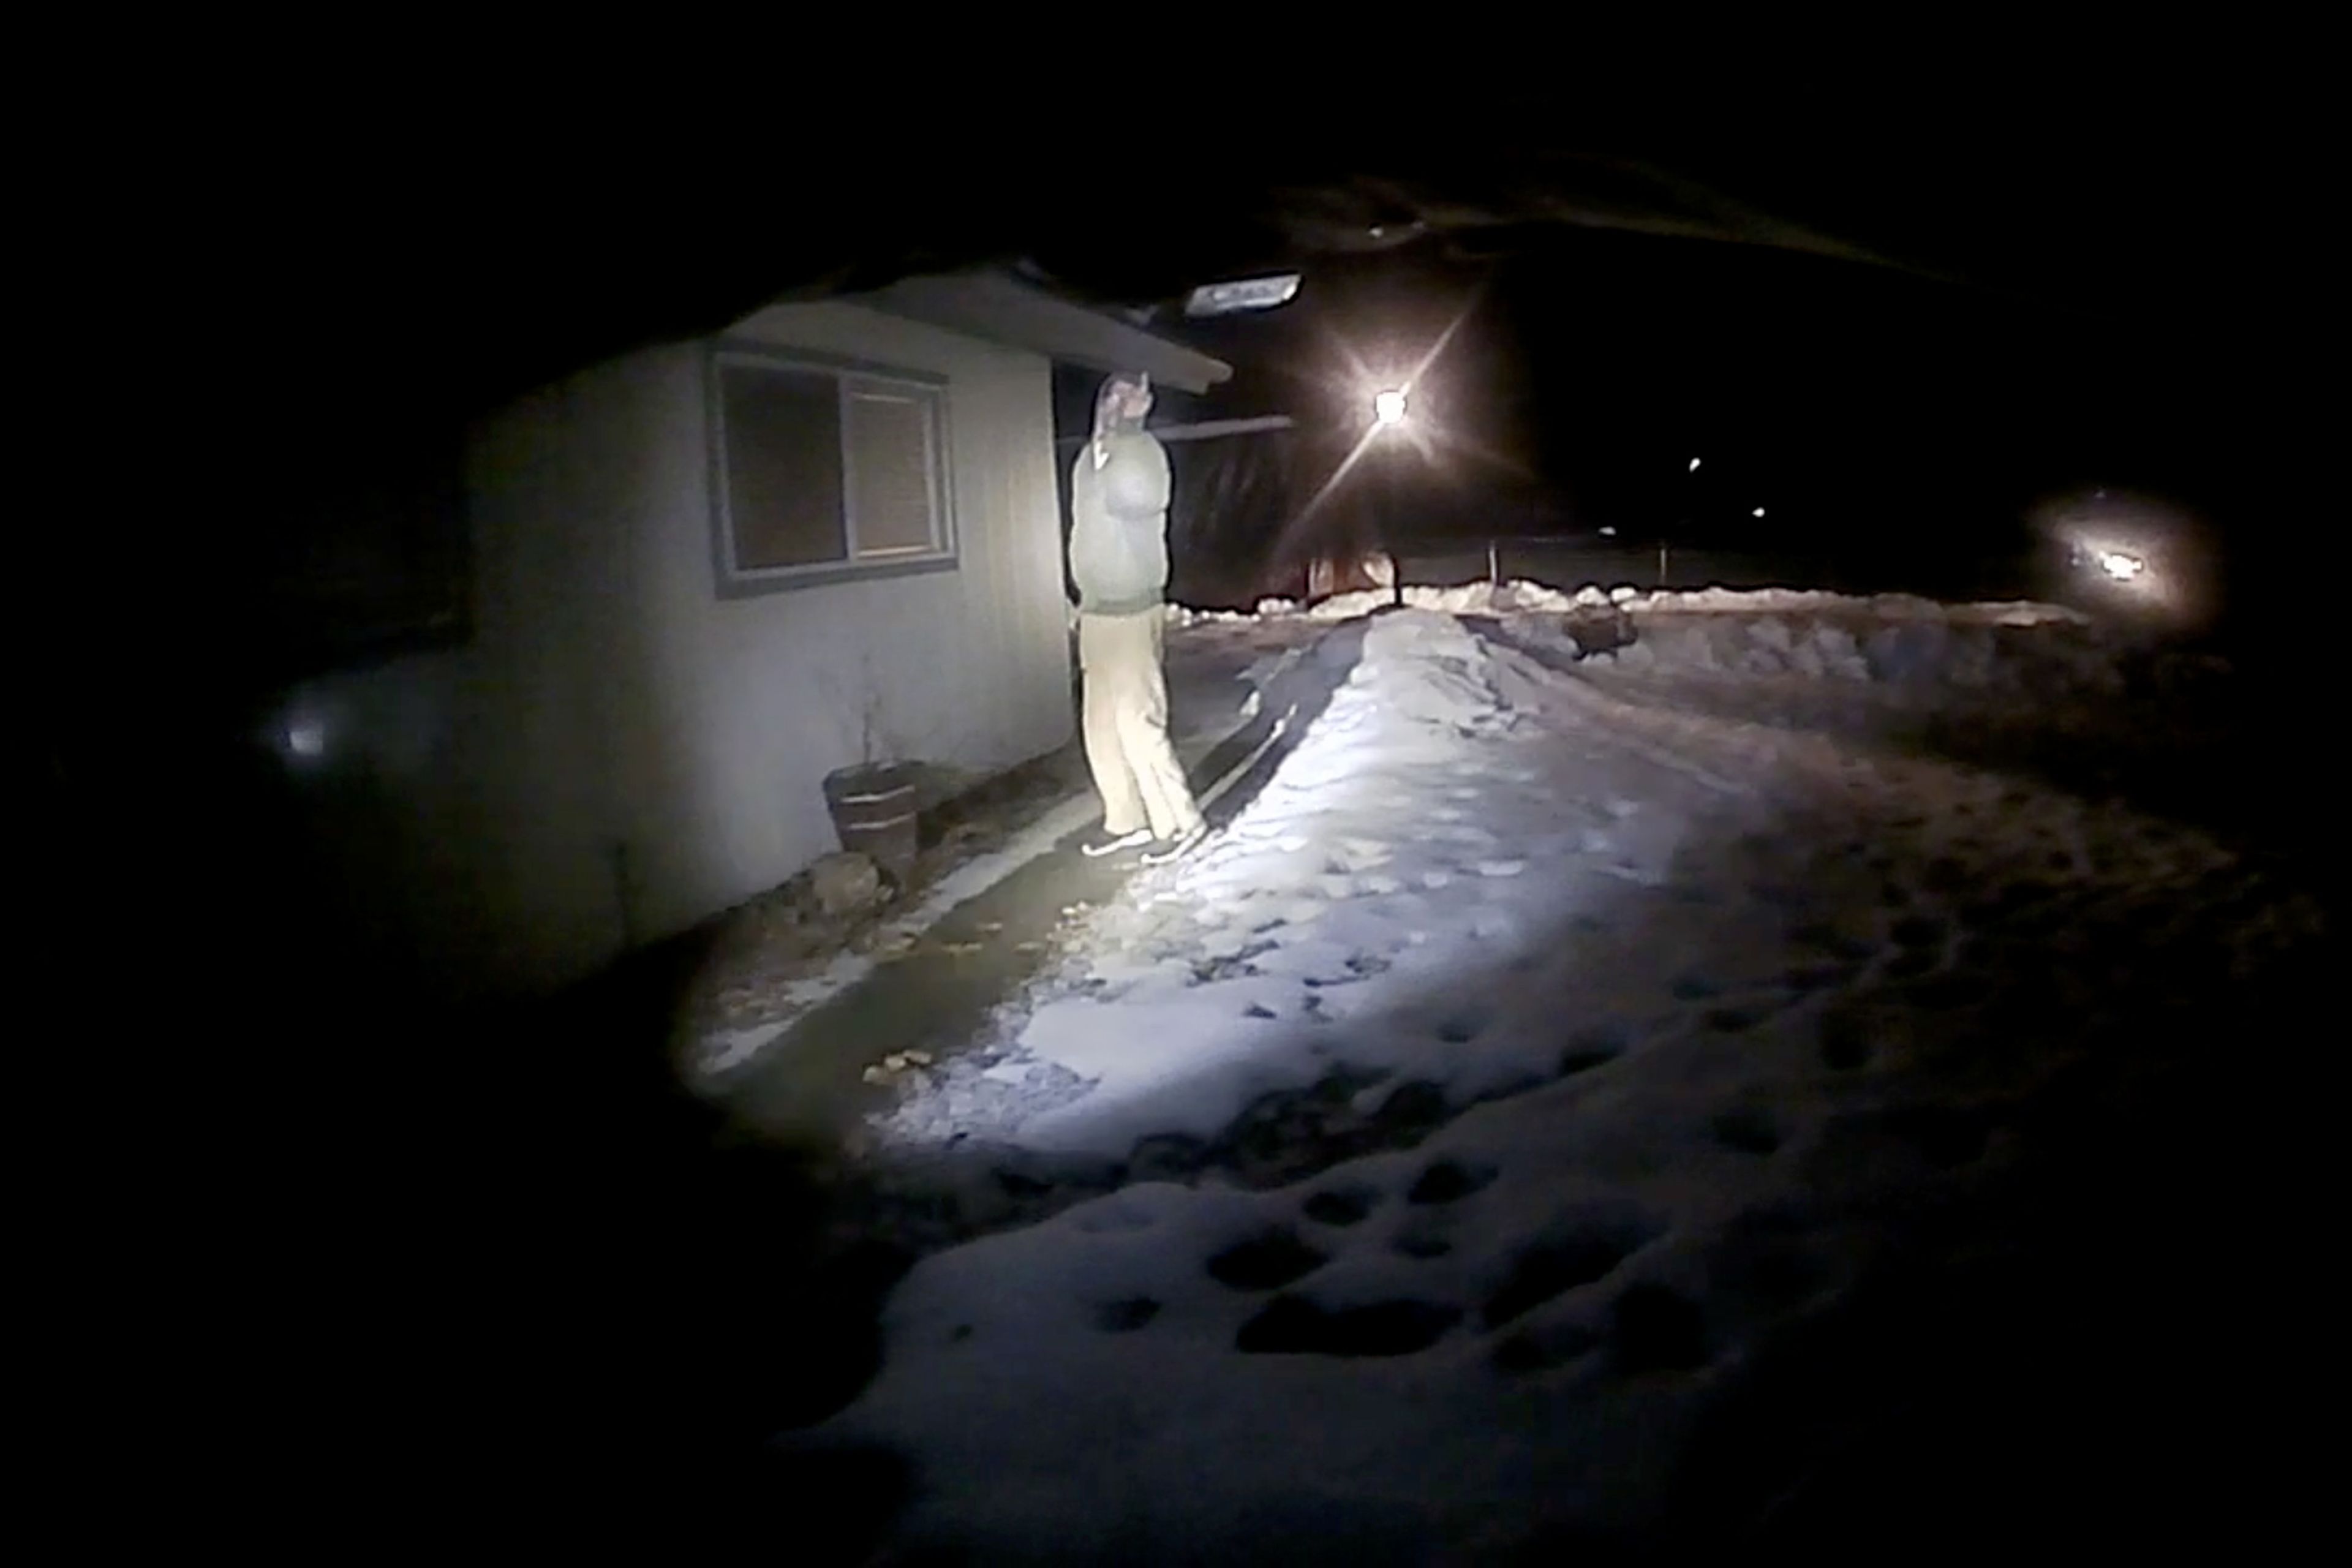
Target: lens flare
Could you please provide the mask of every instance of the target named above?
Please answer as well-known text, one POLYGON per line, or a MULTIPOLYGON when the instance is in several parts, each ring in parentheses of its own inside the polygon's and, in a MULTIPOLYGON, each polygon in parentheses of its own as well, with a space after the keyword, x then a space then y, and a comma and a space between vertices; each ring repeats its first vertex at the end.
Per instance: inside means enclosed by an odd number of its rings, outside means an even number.
POLYGON ((1401 383, 1379 388, 1363 360, 1344 343, 1338 345, 1339 356, 1347 363, 1360 389, 1369 385, 1375 387, 1374 421, 1288 523, 1277 548, 1286 548, 1291 537, 1318 512, 1362 458, 1371 440, 1384 429, 1398 429, 1410 439, 1421 426, 1404 425, 1403 418, 1408 396, 1441 356, 1484 297, 1487 282, 1483 279, 1464 300, 1449 322, 1401 383), (1387 417, 1384 398, 1393 395, 1396 419, 1387 417))

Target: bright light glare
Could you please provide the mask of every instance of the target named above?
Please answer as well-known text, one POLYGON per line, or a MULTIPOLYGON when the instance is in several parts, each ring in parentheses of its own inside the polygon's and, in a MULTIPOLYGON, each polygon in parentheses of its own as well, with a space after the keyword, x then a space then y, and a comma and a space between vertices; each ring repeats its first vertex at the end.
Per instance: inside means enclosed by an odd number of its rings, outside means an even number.
POLYGON ((306 720, 289 724, 286 733, 286 745, 294 755, 308 759, 321 756, 325 749, 325 725, 315 720, 306 720))
POLYGON ((1598 530, 1601 535, 1607 537, 1615 537, 1617 531, 1613 525, 1604 525, 1598 530))
POLYGON ((1701 459, 1696 457, 1689 460, 1688 471, 1696 471, 1701 464, 1701 459))
POLYGON ((1401 389, 1391 389, 1377 393, 1374 402, 1376 417, 1379 423, 1392 426, 1402 423, 1406 416, 1407 407, 1406 393, 1401 389))
POLYGON ((1759 507, 1755 509, 1752 515, 1758 518, 1761 518, 1766 515, 1766 511, 1764 508, 1759 507))
MULTIPOLYGON (((1282 539, 1286 541, 1317 513, 1326 500, 1334 493, 1380 435, 1384 425, 1377 421, 1381 405, 1375 400, 1376 423, 1365 428, 1356 444, 1284 527, 1282 539)), ((1405 378, 1405 386, 1415 385, 1442 357, 1456 332, 1475 309, 1485 291, 1484 280, 1462 302, 1460 308, 1405 378)), ((1372 374, 1360 359, 1342 346, 1341 353, 1353 368, 1355 376, 1343 385, 1359 386, 1366 384, 1372 374)), ((1402 432, 1408 438, 1418 439, 1427 433, 1419 427, 1402 432)), ((1399 409, 1402 414, 1403 392, 1399 390, 1399 409)))
POLYGON ((2153 616, 2179 627, 2205 623, 2220 609, 2214 539, 2209 523, 2162 494, 2087 489, 2049 495, 2032 504, 2027 518, 2053 547, 2046 561, 2053 576, 2047 584, 2052 595, 2065 603, 2070 593, 2092 595, 2103 610, 2153 616))

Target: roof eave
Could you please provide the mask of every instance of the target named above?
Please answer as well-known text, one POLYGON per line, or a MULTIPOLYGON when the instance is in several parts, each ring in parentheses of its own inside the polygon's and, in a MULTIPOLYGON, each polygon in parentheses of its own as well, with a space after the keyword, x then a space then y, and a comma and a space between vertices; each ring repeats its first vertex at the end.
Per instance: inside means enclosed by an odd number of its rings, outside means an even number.
POLYGON ((1105 372, 1142 371, 1165 384, 1191 393, 1202 393, 1231 377, 1232 366, 1218 359, 992 271, 904 279, 858 299, 859 303, 888 314, 1046 355, 1054 360, 1105 372))

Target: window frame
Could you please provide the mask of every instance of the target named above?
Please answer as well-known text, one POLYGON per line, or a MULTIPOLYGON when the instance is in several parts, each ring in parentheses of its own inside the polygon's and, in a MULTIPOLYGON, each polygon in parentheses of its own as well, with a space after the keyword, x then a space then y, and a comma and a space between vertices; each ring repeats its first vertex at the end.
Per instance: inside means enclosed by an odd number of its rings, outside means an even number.
POLYGON ((946 377, 822 353, 737 340, 711 342, 706 359, 706 422, 709 434, 713 553, 718 592, 722 598, 746 597, 843 582, 956 570, 960 567, 960 533, 954 510, 950 384, 946 377), (837 400, 845 556, 843 560, 771 567, 743 567, 736 561, 724 373, 741 366, 824 376, 832 381, 837 400), (858 551, 851 405, 857 390, 915 395, 927 413, 925 430, 936 530, 934 548, 919 552, 897 552, 860 558, 858 551))

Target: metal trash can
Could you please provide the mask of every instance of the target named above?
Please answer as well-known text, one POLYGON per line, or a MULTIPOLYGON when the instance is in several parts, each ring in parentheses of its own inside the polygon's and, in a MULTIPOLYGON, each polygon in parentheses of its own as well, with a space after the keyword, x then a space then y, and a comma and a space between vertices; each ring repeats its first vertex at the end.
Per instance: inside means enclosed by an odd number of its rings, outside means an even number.
POLYGON ((843 849, 864 853, 902 883, 912 868, 919 849, 916 770, 905 763, 871 763, 840 770, 827 776, 824 785, 829 809, 843 849))

